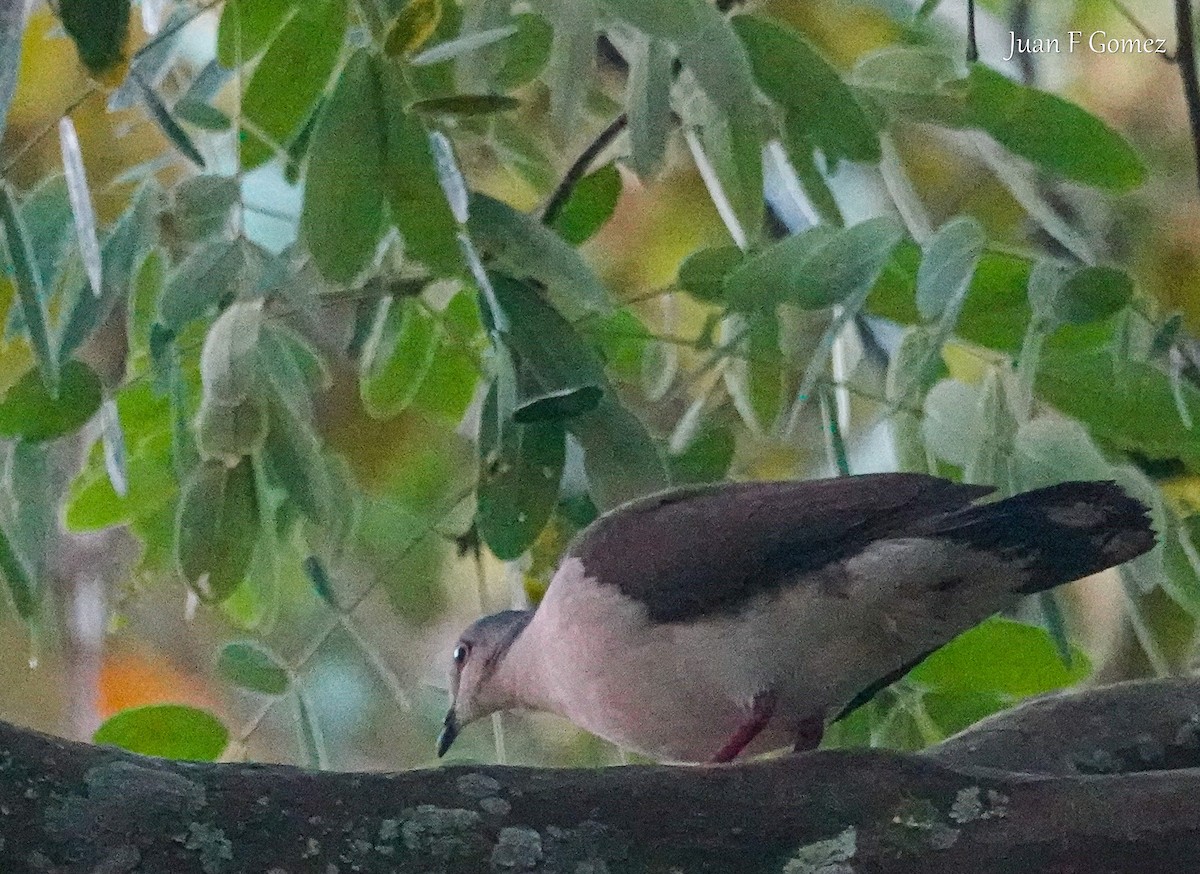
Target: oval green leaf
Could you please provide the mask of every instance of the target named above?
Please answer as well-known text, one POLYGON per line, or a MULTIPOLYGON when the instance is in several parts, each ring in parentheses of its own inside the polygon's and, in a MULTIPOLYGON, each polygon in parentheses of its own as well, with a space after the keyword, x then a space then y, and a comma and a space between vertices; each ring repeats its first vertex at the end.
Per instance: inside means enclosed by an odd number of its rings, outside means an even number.
POLYGON ((591 237, 611 218, 622 190, 620 173, 614 164, 608 164, 583 177, 576 186, 551 225, 569 244, 580 245, 591 237))
POLYGON ((99 727, 92 737, 94 743, 114 746, 139 754, 188 761, 217 761, 230 741, 228 730, 216 716, 204 709, 178 704, 159 704, 127 709, 114 714, 99 727))
POLYGON ((480 536, 496 556, 504 560, 516 559, 527 551, 549 519, 557 502, 565 455, 565 433, 560 422, 543 422, 524 424, 501 420, 496 385, 492 384, 481 412, 479 445, 480 457, 476 521, 480 536))
POLYGON ((410 405, 417 395, 441 345, 441 332, 436 320, 417 300, 410 298, 397 299, 389 297, 379 302, 375 324, 362 352, 359 381, 360 395, 365 409, 373 418, 386 419, 396 416, 410 405))
POLYGON ((29 371, 9 390, 0 403, 0 435, 34 442, 52 439, 75 431, 87 422, 101 406, 102 394, 99 378, 87 365, 72 359, 62 368, 57 397, 52 397, 35 371, 29 371))
POLYGON ((226 680, 244 689, 269 695, 281 695, 287 692, 291 686, 290 672, 277 656, 257 643, 246 641, 236 641, 223 646, 217 661, 217 670, 226 680))
POLYGON ((233 469, 220 462, 202 462, 194 472, 181 497, 175 531, 176 564, 180 574, 203 602, 212 603, 223 601, 241 584, 249 568, 259 533, 258 502, 253 468, 250 459, 244 458, 233 469))
POLYGON ((737 246, 722 246, 700 250, 691 254, 681 263, 678 273, 678 283, 682 289, 698 300, 707 303, 720 303, 724 297, 726 289, 725 283, 728 275, 741 264, 745 256, 737 246))
POLYGON ((916 302, 919 313, 927 321, 942 315, 945 310, 956 302, 961 303, 986 245, 986 232, 978 221, 970 217, 959 217, 944 224, 926 243, 917 276, 916 302))
POLYGON ((321 273, 332 282, 349 282, 369 264, 383 229, 385 147, 381 96, 371 57, 366 50, 359 50, 347 63, 317 122, 312 137, 300 230, 321 273))
POLYGON ((1071 324, 1085 324, 1110 317, 1128 305, 1133 295, 1133 281, 1126 272, 1106 266, 1089 266, 1078 271, 1062 286, 1055 300, 1055 314, 1062 320, 1071 324))

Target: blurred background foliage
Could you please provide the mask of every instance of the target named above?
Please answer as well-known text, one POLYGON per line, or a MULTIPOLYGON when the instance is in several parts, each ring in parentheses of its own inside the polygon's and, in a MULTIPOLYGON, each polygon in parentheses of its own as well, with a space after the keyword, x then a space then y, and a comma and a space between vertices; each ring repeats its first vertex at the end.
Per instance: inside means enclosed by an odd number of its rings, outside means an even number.
MULTIPOLYGON (((278 760, 341 768, 410 767, 431 762, 450 646, 460 627, 481 612, 537 601, 567 540, 599 512, 669 484, 921 469, 1011 492, 1072 478, 1115 479, 1151 506, 1162 544, 1146 557, 967 633, 829 733, 826 743, 922 747, 1028 695, 1076 683, 1192 671, 1200 603, 1200 440, 1197 184, 1177 68, 1164 55, 1089 51, 1085 38, 1173 37, 1169 3, 983 1, 977 22, 980 62, 965 63, 965 1, 838 0, 708 4, 705 0, 148 0, 61 0, 53 7, 0 4, 0 302, 9 314, 0 347, 1 569, 5 582, 0 716, 30 726, 178 757, 278 760), (1011 34, 1059 39, 1061 51, 1006 58, 1011 34), (1068 31, 1082 31, 1086 45, 1066 51, 1068 31)), ((624 755, 551 719, 507 715, 468 732, 452 754, 460 759, 600 764, 624 755)))

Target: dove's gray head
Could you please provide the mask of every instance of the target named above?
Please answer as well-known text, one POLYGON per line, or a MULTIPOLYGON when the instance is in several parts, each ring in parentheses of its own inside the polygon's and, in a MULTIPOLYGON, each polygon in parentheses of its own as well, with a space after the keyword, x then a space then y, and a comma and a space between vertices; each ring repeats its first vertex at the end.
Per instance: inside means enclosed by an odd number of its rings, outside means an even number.
POLYGON ((533 615, 532 610, 509 610, 483 617, 472 624, 461 635, 453 649, 450 687, 451 703, 437 742, 437 753, 440 758, 448 751, 462 727, 485 716, 520 704, 506 685, 495 682, 498 671, 513 643, 529 623, 533 615))

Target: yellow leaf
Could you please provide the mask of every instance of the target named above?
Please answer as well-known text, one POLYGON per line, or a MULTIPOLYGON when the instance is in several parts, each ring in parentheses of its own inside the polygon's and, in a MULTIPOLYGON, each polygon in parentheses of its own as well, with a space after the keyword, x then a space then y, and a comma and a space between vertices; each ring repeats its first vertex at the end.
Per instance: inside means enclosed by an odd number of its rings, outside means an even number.
POLYGON ((393 58, 409 54, 421 48, 435 31, 442 17, 442 0, 411 0, 397 16, 389 28, 384 47, 385 55, 393 58))

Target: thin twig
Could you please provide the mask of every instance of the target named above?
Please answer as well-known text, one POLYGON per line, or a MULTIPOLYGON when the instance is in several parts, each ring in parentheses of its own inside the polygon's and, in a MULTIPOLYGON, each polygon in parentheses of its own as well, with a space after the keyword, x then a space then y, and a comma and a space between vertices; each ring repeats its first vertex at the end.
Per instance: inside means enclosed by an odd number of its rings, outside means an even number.
POLYGON ((621 113, 589 144, 569 168, 547 202, 542 214, 542 224, 551 225, 559 215, 576 186, 588 172, 593 162, 616 138, 624 130, 628 123, 627 113, 621 113))
POLYGON ((1177 51, 1177 59, 1189 116, 1192 142, 1197 168, 1197 183, 1200 187, 1200 81, 1197 76, 1196 60, 1194 46, 1194 27, 1191 0, 1175 0, 1177 51))
POLYGON ((975 0, 967 0, 967 62, 973 62, 977 61, 979 56, 976 38, 976 19, 975 0))

